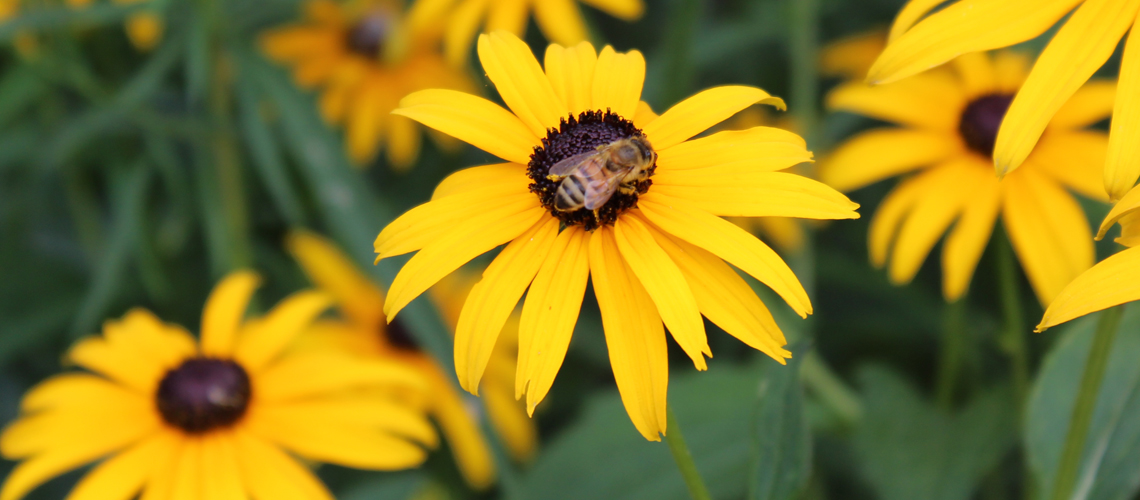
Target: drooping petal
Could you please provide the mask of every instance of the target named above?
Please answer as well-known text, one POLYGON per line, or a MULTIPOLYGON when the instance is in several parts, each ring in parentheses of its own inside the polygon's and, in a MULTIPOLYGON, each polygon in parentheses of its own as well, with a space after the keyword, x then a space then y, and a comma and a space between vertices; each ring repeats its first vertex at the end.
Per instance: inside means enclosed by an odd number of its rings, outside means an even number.
MULTIPOLYGON (((957 218, 978 182, 985 182, 986 169, 984 163, 980 165, 981 160, 973 157, 965 157, 933 168, 927 175, 934 177, 936 188, 928 190, 927 195, 917 200, 900 228, 895 243, 889 267, 889 277, 894 284, 907 283, 913 278, 930 251, 953 221, 957 218)), ((996 183, 992 176, 987 181, 996 183)))
POLYGON ((1140 135, 1140 75, 1140 30, 1135 27, 1140 24, 1139 17, 1126 41, 1119 76, 1119 84, 1122 91, 1117 94, 1113 110, 1107 162, 1104 183, 1113 200, 1122 198, 1140 177, 1140 145, 1137 139, 1140 135))
POLYGON ((484 438, 479 426, 479 418, 473 415, 463 394, 457 391, 450 380, 432 360, 424 359, 421 365, 429 379, 432 393, 431 404, 432 415, 440 427, 455 458, 458 467, 465 481, 476 490, 486 489, 494 482, 496 471, 488 443, 484 438))
POLYGON ((803 138, 792 132, 772 127, 754 127, 746 130, 736 131, 723 131, 709 136, 687 141, 659 152, 657 161, 658 171, 700 169, 729 165, 755 171, 769 171, 780 170, 812 160, 812 153, 806 149, 806 144, 803 138))
POLYGON ((260 282, 260 276, 250 271, 239 271, 230 274, 214 288, 207 301, 203 312, 201 328, 201 349, 204 354, 218 356, 228 356, 232 351, 236 335, 250 299, 260 282))
POLYGON ((660 435, 666 431, 666 399, 668 383, 668 359, 665 335, 661 320, 651 298, 634 275, 621 255, 612 228, 602 226, 591 235, 589 245, 590 272, 602 319, 610 362, 624 407, 638 431, 649 441, 660 441, 660 435))
POLYGON ((1140 189, 1132 189, 1125 194, 1112 208, 1102 223, 1096 236, 1097 241, 1102 239, 1111 227, 1118 222, 1122 222, 1123 218, 1135 212, 1140 206, 1140 189))
POLYGON ((1095 200, 1108 201, 1102 174, 1109 143, 1109 139, 1104 133, 1096 131, 1050 131, 1045 134, 1026 163, 1033 163, 1034 168, 1079 193, 1095 200))
POLYGON ((554 43, 568 46, 588 38, 586 27, 577 6, 572 0, 544 0, 533 3, 535 20, 546 37, 554 43))
POLYGON ((147 439, 132 447, 108 459, 96 467, 81 480, 70 493, 66 500, 131 500, 140 491, 147 482, 154 464, 166 462, 174 450, 172 446, 173 435, 168 431, 147 439))
MULTIPOLYGON (((267 419, 273 422, 288 422, 292 425, 351 427, 368 433, 380 431, 407 438, 428 446, 434 446, 439 442, 435 431, 423 413, 408 405, 376 398, 335 397, 273 402, 251 409, 251 420, 267 419)), ((272 440, 276 438, 272 435, 265 435, 272 440)), ((439 388, 432 384, 433 391, 439 388)))
POLYGON ((319 235, 305 230, 292 230, 286 238, 286 247, 312 282, 335 298, 338 307, 351 319, 361 325, 379 325, 383 320, 382 308, 383 294, 379 287, 360 271, 350 258, 330 241, 319 235))
POLYGON ((698 370, 707 370, 707 364, 703 356, 712 356, 708 344, 700 309, 686 278, 676 263, 656 242, 653 231, 636 216, 620 217, 614 227, 615 238, 619 250, 627 264, 653 301, 662 320, 676 341, 693 361, 698 370))
POLYGON ((548 128, 558 126, 560 120, 566 117, 568 108, 556 94, 528 46, 516 36, 501 31, 479 36, 477 46, 478 54, 489 79, 494 83, 502 99, 527 127, 535 137, 544 137, 548 128))
POLYGON ((515 210, 519 207, 527 207, 535 204, 535 196, 516 185, 512 179, 510 183, 496 182, 492 185, 440 198, 418 206, 403 214, 383 229, 374 242, 374 249, 379 259, 386 258, 419 250, 438 240, 443 235, 469 220, 472 214, 515 210))
POLYGON ((424 384, 422 376, 406 366, 393 363, 379 363, 358 357, 347 356, 343 353, 327 351, 293 355, 269 367, 258 375, 257 399, 267 403, 288 401, 330 393, 342 392, 351 389, 375 387, 399 387, 422 388, 424 384))
POLYGON ((966 200, 961 216, 945 240, 942 255, 943 277, 943 295, 948 302, 955 302, 964 295, 968 288, 978 262, 990 238, 1001 205, 1000 186, 998 182, 993 182, 992 176, 987 170, 982 174, 990 178, 979 178, 977 183, 973 185, 971 197, 966 200))
MULTIPOLYGON (((387 126, 385 151, 387 160, 395 172, 405 172, 412 167, 419 154, 421 146, 421 132, 416 123, 404 117, 395 115, 387 115, 384 120, 387 126)), ((385 111, 393 108, 385 106, 385 111)))
POLYGON ((598 55, 591 92, 593 109, 600 110, 608 109, 621 116, 630 119, 635 117, 645 77, 645 59, 639 51, 633 50, 627 53, 618 53, 611 47, 607 45, 598 55))
POLYGON ((848 219, 859 218, 855 210, 859 206, 828 185, 803 176, 784 172, 757 172, 748 174, 734 173, 719 175, 710 172, 716 168, 663 172, 655 176, 653 189, 642 198, 651 199, 683 199, 699 209, 718 216, 765 217, 772 216, 820 219, 848 219))
POLYGON ((864 132, 851 138, 838 147, 821 162, 819 173, 820 180, 840 191, 848 192, 887 178, 902 174, 918 168, 940 163, 962 149, 961 141, 954 136, 941 132, 893 128, 880 128, 864 132))
POLYGON ((248 500, 242 480, 238 463, 236 447, 231 436, 225 433, 214 433, 201 437, 201 462, 202 486, 203 498, 222 500, 248 500))
POLYGON ((1041 332, 1046 329, 1082 316, 1111 307, 1140 299, 1140 247, 1126 249, 1107 258, 1087 271, 1079 275, 1064 287, 1048 307, 1035 331, 1041 332))
POLYGON ((896 17, 890 29, 888 37, 890 41, 893 41, 912 27, 932 10, 945 2, 945 0, 910 0, 905 4, 896 17))
POLYGON ((1048 125, 1053 128, 1076 129, 1087 127, 1108 118, 1113 114, 1113 108, 1117 95, 1117 85, 1114 81, 1099 79, 1095 79, 1088 82, 1074 93, 1057 112, 1048 125))
POLYGON ((754 104, 770 104, 781 110, 785 109, 784 102, 779 98, 771 96, 759 88, 740 86, 723 86, 705 90, 677 104, 644 127, 644 132, 655 149, 661 151, 681 143, 730 117, 740 111, 754 104))
POLYGON ((293 500, 335 500, 331 494, 309 469, 303 466, 274 445, 268 443, 244 430, 238 430, 233 433, 233 439, 243 482, 252 497, 259 500, 268 499, 293 500))
POLYGON ((520 192, 525 191, 531 181, 526 175, 526 168, 522 165, 511 162, 465 168, 449 175, 438 184, 432 195, 432 201, 456 194, 466 193, 484 188, 499 186, 508 186, 520 192))
POLYGON ((639 206, 647 219, 659 228, 668 233, 714 254, 739 268, 773 289, 803 318, 812 311, 806 291, 786 263, 770 248, 752 235, 729 222, 694 207, 689 202, 675 199, 664 203, 642 196, 639 206))
POLYGON ((936 178, 925 172, 911 178, 904 180, 887 195, 876 210, 872 219, 868 237, 868 250, 871 263, 876 267, 882 267, 886 264, 891 245, 895 239, 898 229, 915 204, 927 194, 934 186, 931 180, 936 178))
MULTIPOLYGON (((444 36, 444 51, 448 62, 457 67, 462 65, 466 60, 471 45, 479 29, 480 24, 485 17, 491 0, 462 0, 451 13, 444 36)), ((423 2, 415 2, 415 6, 423 2)))
POLYGON ((488 100, 458 91, 443 89, 430 89, 412 93, 401 100, 400 107, 391 113, 410 118, 422 124, 470 144, 507 161, 526 165, 535 146, 541 146, 539 139, 518 117, 488 100))
POLYGON ((528 414, 533 415, 534 410, 548 392, 563 362, 581 307, 589 273, 589 264, 587 252, 588 233, 575 226, 563 230, 556 239, 531 285, 523 306, 519 330, 519 352, 515 394, 518 399, 525 391, 528 414))
POLYGON ((571 115, 576 116, 585 111, 593 109, 593 100, 592 96, 595 67, 597 63, 596 49, 586 40, 574 46, 565 48, 556 44, 549 45, 545 55, 545 71, 555 92, 565 103, 571 115))
POLYGON ((323 312, 332 305, 333 297, 323 292, 309 290, 296 292, 279 303, 265 316, 247 324, 235 350, 234 358, 240 361, 246 370, 256 372, 279 356, 285 348, 323 312))
POLYGON ((383 110, 383 103, 389 90, 373 78, 368 78, 360 85, 353 100, 353 105, 348 111, 345 136, 346 146, 351 160, 358 165, 362 165, 374 158, 379 150, 381 139, 385 131, 389 114, 383 110))
POLYGON ((455 368, 461 387, 477 395, 481 379, 492 354, 501 330, 524 292, 536 275, 546 255, 550 254, 559 229, 559 221, 553 217, 547 216, 505 247, 482 274, 482 280, 472 288, 464 304, 457 323, 454 348, 455 368))
POLYGON ((846 111, 900 124, 943 132, 956 130, 960 116, 960 111, 965 104, 966 97, 959 83, 949 71, 937 70, 887 85, 871 86, 858 82, 852 82, 841 85, 828 94, 826 104, 829 109, 846 111))
POLYGON ((1016 169, 1028 157, 1052 118, 1064 104, 1114 52, 1119 42, 1135 21, 1140 8, 1140 0, 1085 0, 1056 34, 1038 58, 1030 74, 1007 111, 996 139, 993 156, 998 175, 1004 175, 1016 169))

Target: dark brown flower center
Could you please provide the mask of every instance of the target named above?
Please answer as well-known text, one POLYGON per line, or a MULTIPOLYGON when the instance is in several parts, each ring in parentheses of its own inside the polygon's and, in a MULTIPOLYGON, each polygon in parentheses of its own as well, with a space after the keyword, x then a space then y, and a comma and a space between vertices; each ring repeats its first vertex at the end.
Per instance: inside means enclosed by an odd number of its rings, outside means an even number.
POLYGON ((572 182, 581 191, 588 180, 585 175, 578 175, 577 181, 567 176, 557 179, 549 177, 551 167, 566 159, 586 153, 596 152, 600 146, 606 146, 625 139, 637 138, 639 143, 645 145, 645 151, 640 151, 648 157, 654 153, 643 133, 629 120, 608 111, 585 111, 577 117, 571 116, 562 120, 558 129, 550 128, 540 147, 535 147, 528 165, 527 175, 531 178, 530 191, 538 195, 542 205, 566 226, 577 225, 588 231, 604 225, 612 225, 622 213, 631 208, 636 207, 639 195, 647 192, 652 183, 651 179, 656 167, 655 162, 647 167, 642 178, 622 186, 612 194, 605 203, 593 210, 584 207, 573 210, 561 210, 557 207, 565 208, 565 200, 559 205, 558 192, 562 182, 572 182))
POLYGON ((992 94, 981 97, 970 102, 965 108, 960 118, 959 129, 960 134, 968 148, 988 158, 992 157, 998 131, 1005 115, 1013 99, 1013 95, 1001 94, 992 94))
POLYGON ((251 385, 247 372, 238 364, 229 360, 209 358, 192 358, 166 373, 159 385, 156 396, 157 406, 164 420, 190 434, 201 433, 234 424, 245 414, 251 397, 251 385))
POLYGON ((394 348, 405 351, 419 351, 420 348, 411 331, 408 330, 401 319, 397 318, 387 325, 384 336, 388 344, 394 348))
POLYGON ((349 29, 346 35, 346 43, 349 50, 353 52, 368 58, 377 58, 380 54, 384 43, 393 28, 393 19, 383 11, 373 11, 363 17, 349 29))

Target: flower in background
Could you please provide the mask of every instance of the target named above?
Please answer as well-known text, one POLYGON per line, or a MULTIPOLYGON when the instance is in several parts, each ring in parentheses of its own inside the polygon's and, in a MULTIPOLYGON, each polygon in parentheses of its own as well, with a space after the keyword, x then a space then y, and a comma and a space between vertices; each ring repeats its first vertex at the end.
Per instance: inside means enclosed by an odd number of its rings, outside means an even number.
MULTIPOLYGON (((945 2, 928 0, 911 0, 898 15, 890 33, 891 41, 868 75, 868 80, 877 83, 895 81, 944 63, 961 54, 1009 46, 1038 37, 1069 15, 1039 57, 1021 89, 1017 92, 995 141, 993 162, 1000 176, 1015 170, 1029 157, 1054 117, 1115 51, 1122 38, 1136 23, 1140 9, 1140 0, 1060 0, 1038 1, 1014 0, 959 0, 932 14, 925 15, 945 2)), ((1115 102, 1103 182, 1112 199, 1120 199, 1140 177, 1140 36, 1134 31, 1125 44, 1119 78, 1120 92, 1115 102)))
POLYGON ((571 48, 549 45, 543 70, 523 41, 506 31, 479 36, 478 53, 484 69, 511 111, 479 97, 450 90, 424 90, 405 97, 396 112, 478 147, 509 162, 466 169, 447 177, 437 188, 431 201, 407 212, 385 228, 374 243, 379 259, 416 252, 395 278, 384 305, 389 322, 408 303, 446 275, 481 254, 506 243, 465 301, 456 328, 455 359, 459 383, 470 392, 477 388, 504 323, 526 290, 519 330, 519 358, 515 381, 515 397, 526 394, 529 413, 546 396, 564 359, 590 275, 600 308, 609 356, 622 401, 636 428, 648 440, 659 440, 666 427, 668 364, 663 323, 700 370, 710 354, 701 314, 747 344, 782 362, 789 357, 784 336, 759 298, 726 260, 774 289, 802 317, 812 311, 806 292, 788 266, 765 244, 720 216, 770 217, 775 216, 829 219, 856 218, 855 204, 824 184, 780 170, 812 159, 802 138, 785 130, 761 127, 689 139, 757 102, 783 107, 783 101, 753 87, 729 86, 705 90, 657 116, 640 100, 646 65, 640 52, 619 53, 607 46, 598 54, 587 41, 571 48), (612 180, 602 170, 619 169, 612 180))
MULTIPOLYGON (((445 18, 444 49, 448 60, 457 65, 465 62, 473 41, 481 30, 486 33, 503 30, 520 37, 525 34, 529 12, 533 10, 536 23, 548 40, 566 47, 588 39, 587 28, 575 0, 417 0, 411 14, 414 24, 426 24, 436 19, 445 18)), ((643 15, 644 5, 643 0, 579 0, 584 3, 625 21, 635 21, 643 15)))
POLYGON ((344 126, 347 152, 356 165, 364 165, 373 160, 383 144, 388 162, 399 171, 409 168, 418 156, 421 145, 421 131, 411 120, 390 114, 404 95, 425 88, 472 89, 468 77, 445 63, 440 55, 429 49, 424 33, 409 29, 403 18, 404 13, 398 2, 381 0, 352 0, 342 5, 330 0, 309 0, 305 5, 306 21, 270 32, 262 38, 264 51, 272 58, 292 66, 295 79, 300 86, 321 89, 319 107, 323 118, 329 123, 344 126))
MULTIPOLYGON (((493 483, 495 471, 490 450, 470 405, 456 389, 449 375, 427 354, 418 349, 412 337, 399 320, 386 325, 383 307, 384 294, 345 255, 330 242, 319 236, 305 231, 294 231, 288 238, 287 247, 314 283, 334 296, 341 313, 341 320, 319 320, 299 342, 299 347, 306 350, 332 348, 376 359, 403 364, 418 372, 428 381, 427 402, 428 410, 440 426, 455 455, 460 470, 469 485, 482 490, 493 483)), ((489 375, 481 385, 492 424, 516 460, 525 461, 532 457, 536 447, 537 431, 522 407, 512 396, 515 361, 513 352, 517 347, 517 323, 512 323, 493 352, 489 375)), ((475 279, 467 277, 446 279, 432 289, 433 296, 450 325, 454 326, 464 299, 475 279)))
POLYGON ((33 388, 22 400, 22 416, 0 435, 0 451, 8 459, 23 460, 5 480, 0 499, 17 500, 50 478, 106 456, 74 487, 69 500, 147 498, 225 499, 256 498, 331 500, 332 496, 310 470, 292 457, 368 469, 388 470, 415 467, 426 458, 425 446, 435 446, 437 438, 425 415, 401 401, 424 388, 417 374, 398 364, 364 360, 341 352, 291 353, 286 348, 331 303, 326 294, 304 290, 285 299, 264 316, 243 322, 246 306, 259 280, 252 272, 236 272, 221 282, 212 293, 203 312, 200 344, 180 326, 166 324, 144 309, 131 310, 122 320, 106 322, 103 335, 82 340, 69 351, 67 360, 90 371, 60 374, 33 388))
MULTIPOLYGON (((143 50, 153 49, 161 39, 164 28, 163 21, 157 12, 144 9, 132 15, 126 20, 125 29, 129 39, 136 48, 143 50)), ((74 8, 81 8, 89 6, 95 0, 67 0, 67 5, 74 8)), ((146 0, 112 0, 115 4, 125 5, 136 4, 146 0)))
POLYGON ((846 79, 863 79, 876 59, 886 46, 887 36, 885 30, 873 30, 845 37, 829 43, 821 49, 820 65, 821 75, 839 77, 846 79))
POLYGON ((1017 52, 1000 52, 992 56, 980 52, 956 58, 952 67, 941 68, 891 84, 872 87, 857 82, 840 86, 828 96, 828 107, 897 123, 903 126, 878 128, 853 136, 821 163, 821 179, 844 193, 887 178, 918 171, 904 180, 885 198, 873 217, 869 239, 871 261, 877 266, 885 265, 890 254, 889 277, 896 285, 909 282, 944 232, 950 231, 942 251, 943 295, 953 303, 965 293, 999 214, 1013 246, 1040 302, 1047 305, 1069 281, 1091 266, 1095 258, 1090 229, 1081 206, 1067 189, 1096 200, 1107 200, 1099 175, 1108 143, 1105 133, 1084 128, 1106 118, 1112 110, 1112 83, 1091 82, 1055 115, 1037 147, 1019 170, 999 179, 990 167, 996 134, 1011 101, 1027 75, 1028 60, 1017 52))

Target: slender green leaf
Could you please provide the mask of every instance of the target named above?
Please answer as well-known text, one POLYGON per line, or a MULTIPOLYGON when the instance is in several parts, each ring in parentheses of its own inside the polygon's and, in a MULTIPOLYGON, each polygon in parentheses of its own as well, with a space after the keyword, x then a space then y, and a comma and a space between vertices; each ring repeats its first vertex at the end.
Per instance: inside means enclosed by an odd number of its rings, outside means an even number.
POLYGON ((278 210, 289 224, 301 227, 307 223, 303 207, 277 143, 263 116, 255 85, 250 79, 239 79, 237 87, 240 125, 246 139, 252 162, 278 210))
POLYGON ((749 488, 751 498, 755 500, 783 500, 795 498, 804 489, 811 474, 812 458, 812 440, 804 408, 803 390, 800 381, 800 370, 808 349, 799 347, 792 349, 796 354, 785 367, 771 367, 766 371, 767 375, 761 384, 758 408, 752 423, 752 436, 753 446, 749 488))

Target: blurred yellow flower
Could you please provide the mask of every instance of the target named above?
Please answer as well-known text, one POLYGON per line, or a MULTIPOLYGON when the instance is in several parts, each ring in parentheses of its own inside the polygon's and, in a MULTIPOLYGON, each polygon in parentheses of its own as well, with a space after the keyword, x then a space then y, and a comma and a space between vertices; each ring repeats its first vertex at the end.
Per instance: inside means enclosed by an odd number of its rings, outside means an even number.
POLYGON ((408 28, 400 2, 393 0, 351 0, 343 5, 331 0, 310 0, 305 3, 306 20, 296 25, 276 29, 262 37, 262 48, 272 58, 292 66, 296 83, 307 88, 321 88, 320 111, 327 122, 344 126, 347 152, 354 163, 362 166, 373 160, 384 145, 388 162, 399 171, 411 166, 418 156, 421 145, 421 131, 408 119, 390 114, 404 95, 424 88, 448 88, 468 91, 473 87, 466 75, 444 63, 442 57, 430 49, 423 33, 408 28))
POLYGON ((887 42, 887 34, 885 30, 874 30, 848 36, 829 43, 821 49, 820 64, 821 73, 826 76, 841 77, 845 79, 863 79, 874 62, 882 52, 887 42))
POLYGON ((530 413, 549 391, 564 359, 590 276, 600 307, 611 364, 622 400, 636 428, 648 440, 658 440, 665 430, 668 365, 664 325, 698 368, 704 370, 709 352, 702 314, 742 341, 781 362, 788 357, 784 336, 759 298, 726 260, 771 287, 803 317, 812 311, 807 294, 788 266, 765 244, 720 216, 855 219, 857 205, 824 184, 780 170, 812 159, 802 138, 785 130, 761 127, 689 139, 757 102, 783 107, 783 101, 753 87, 729 86, 704 90, 656 117, 640 99, 646 64, 640 52, 619 53, 607 46, 599 54, 587 41, 569 49, 552 43, 545 53, 545 72, 524 42, 506 31, 479 36, 478 51, 483 68, 511 111, 479 97, 450 90, 424 90, 405 97, 396 111, 510 162, 470 168, 447 177, 437 188, 431 201, 402 215, 381 232, 374 245, 379 259, 418 251, 396 276, 384 305, 389 322, 408 303, 446 275, 481 254, 506 244, 469 295, 459 316, 455 344, 456 368, 461 385, 471 392, 478 386, 502 326, 526 290, 519 331, 519 363, 515 379, 515 397, 526 395, 530 413), (596 192, 592 200, 572 205, 584 188, 596 192), (570 167, 562 175, 550 173, 553 166, 570 167))
MULTIPOLYGON (((334 296, 343 319, 318 321, 298 343, 302 349, 333 349, 346 350, 364 356, 403 364, 420 373, 428 382, 427 405, 431 414, 439 424, 454 453, 461 473, 472 488, 483 489, 493 484, 495 471, 490 450, 479 428, 478 413, 454 387, 449 375, 427 354, 420 351, 399 320, 386 325, 383 307, 383 292, 355 267, 349 258, 330 242, 315 234, 296 230, 289 237, 287 247, 314 283, 334 296)), ((486 398, 490 421, 516 460, 528 461, 536 450, 537 431, 521 405, 512 396, 515 361, 513 352, 517 349, 517 322, 511 322, 494 351, 488 376, 481 387, 486 398)), ((433 296, 450 325, 455 326, 464 299, 475 277, 445 279, 432 289, 433 296)))
POLYGON ((4 481, 1 500, 17 500, 49 478, 106 457, 77 484, 69 500, 98 500, 134 498, 184 498, 190 500, 254 498, 332 500, 332 496, 310 471, 293 457, 366 469, 392 470, 418 466, 427 456, 423 446, 434 446, 438 438, 424 414, 400 401, 425 387, 418 374, 398 364, 364 360, 342 353, 290 353, 286 347, 332 302, 326 294, 304 290, 285 299, 264 316, 244 321, 245 308, 260 279, 251 272, 236 272, 221 282, 212 293, 203 312, 200 344, 181 327, 164 323, 146 310, 132 309, 122 320, 106 322, 103 335, 82 340, 69 351, 67 360, 94 373, 76 372, 57 375, 34 388, 22 399, 22 416, 0 435, 0 451, 8 459, 23 460, 4 481))
POLYGON ((1097 200, 1108 199, 1099 178, 1108 142, 1106 134, 1084 128, 1105 118, 1112 110, 1113 83, 1089 82, 1057 114, 1023 168, 1000 179, 993 173, 990 162, 998 127, 1027 73, 1028 59, 1016 52, 1001 52, 992 56, 977 52, 957 58, 952 65, 890 84, 872 87, 856 82, 840 86, 828 96, 828 107, 899 123, 902 127, 877 128, 852 137, 822 162, 820 179, 845 193, 883 179, 920 170, 903 181, 883 201, 872 221, 869 240, 871 261, 877 266, 885 265, 890 254, 889 277, 896 285, 909 282, 944 232, 950 231, 942 251, 943 293, 947 301, 957 301, 966 291, 999 213, 1015 250, 1041 304, 1049 304, 1069 281, 1091 266, 1095 258, 1090 229, 1080 204, 1065 188, 1097 200))
MULTIPOLYGON (((869 82, 884 83, 900 79, 946 62, 961 54, 1009 46, 1038 37, 1069 15, 1037 60, 1029 76, 1013 101, 996 139, 993 160, 999 176, 1014 171, 1028 158, 1054 116, 1115 51, 1121 40, 1136 23, 1140 10, 1140 0, 959 0, 932 14, 926 14, 945 2, 932 0, 910 0, 897 17, 890 34, 891 41, 868 75, 869 82)), ((1119 85, 1122 90, 1115 102, 1104 174, 1105 190, 1116 200, 1129 190, 1140 176, 1140 36, 1134 31, 1125 44, 1121 65, 1119 85)))

